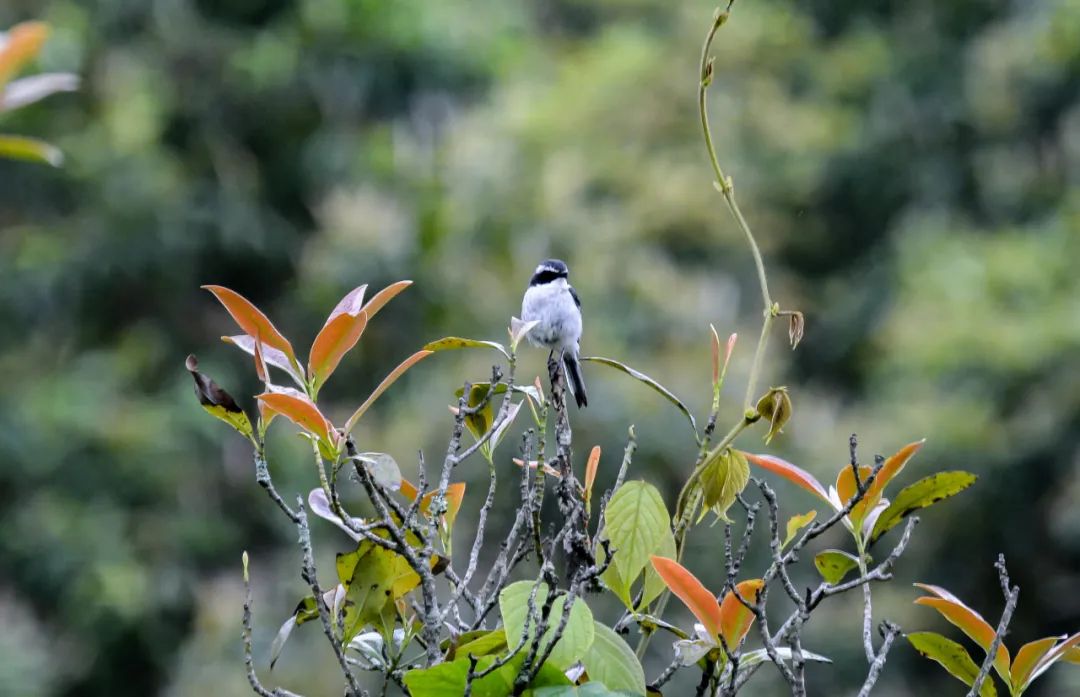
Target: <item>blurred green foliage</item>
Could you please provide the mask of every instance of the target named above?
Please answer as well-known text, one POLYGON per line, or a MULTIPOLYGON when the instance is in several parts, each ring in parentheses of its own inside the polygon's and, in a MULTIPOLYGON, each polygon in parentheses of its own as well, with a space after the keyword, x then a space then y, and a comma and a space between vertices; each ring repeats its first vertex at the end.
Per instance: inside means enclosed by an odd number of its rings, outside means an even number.
MULTIPOLYGON (((710 185, 694 105, 697 50, 714 6, 703 0, 394 0, 8 0, 0 10, 0 27, 36 17, 55 27, 38 67, 82 74, 84 89, 3 116, 4 130, 44 137, 68 154, 63 170, 0 161, 0 554, 0 695, 247 695, 239 654, 240 549, 252 551, 258 644, 263 650, 301 592, 291 534, 255 485, 244 441, 200 413, 182 361, 189 351, 238 399, 256 387, 249 361, 216 338, 232 328, 200 283, 222 283, 257 301, 299 348, 308 344, 337 298, 356 285, 412 278, 417 283, 374 322, 322 396, 334 416, 346 416, 387 370, 427 341, 446 334, 501 339, 532 266, 546 255, 567 258, 586 313, 585 352, 617 357, 661 380, 699 410, 708 404, 709 324, 742 334, 729 381, 729 413, 735 415, 760 311, 748 253, 710 185)), ((982 475, 973 490, 928 515, 877 611, 915 631, 935 621, 911 607, 910 581, 940 582, 992 617, 1002 603, 991 562, 1003 550, 1024 597, 1011 634, 1021 641, 1078 627, 1080 616, 1080 235, 1080 4, 1076 0, 742 1, 718 39, 711 109, 720 157, 764 249, 776 299, 807 314, 806 338, 794 355, 774 340, 764 380, 791 387, 795 416, 770 448, 822 476, 845 460, 847 434, 859 432, 866 456, 926 436, 915 474, 962 467, 982 475)), ((672 497, 692 464, 692 443, 669 441, 681 418, 656 395, 614 372, 590 369, 590 408, 574 416, 580 457, 596 442, 605 448, 597 487, 610 485, 627 424, 636 422, 642 445, 634 467, 672 497)), ((361 435, 411 471, 417 448, 442 449, 452 389, 488 377, 490 356, 470 352, 435 357, 411 372, 365 420, 361 435)), ((811 629, 808 647, 839 662, 810 672, 825 692, 861 672, 856 606, 838 601, 811 629)), ((276 670, 285 685, 335 691, 325 648, 314 638, 308 649, 298 640, 276 670)), ((951 685, 943 672, 898 649, 885 674, 893 695, 951 685)), ((273 470, 282 492, 304 492, 312 479, 299 443, 279 424, 273 470)), ((1030 694, 1060 696, 1078 688, 1076 671, 1052 671, 1030 694)), ((345 540, 317 530, 326 568, 345 540)), ((808 509, 804 493, 781 490, 788 515, 808 509)), ((715 529, 691 540, 703 552, 716 546, 715 529)), ((542 374, 542 355, 521 367, 542 374)), ((708 582, 720 569, 694 568, 708 582)))

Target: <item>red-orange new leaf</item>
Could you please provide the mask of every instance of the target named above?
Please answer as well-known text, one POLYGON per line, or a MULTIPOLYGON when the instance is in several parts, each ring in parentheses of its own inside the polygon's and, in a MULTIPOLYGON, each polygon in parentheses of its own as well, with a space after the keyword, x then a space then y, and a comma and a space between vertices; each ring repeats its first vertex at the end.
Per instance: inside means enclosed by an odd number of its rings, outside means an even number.
POLYGON ((675 560, 658 556, 652 556, 651 561, 654 568, 667 587, 680 599, 701 623, 712 637, 718 637, 723 627, 723 617, 720 606, 713 594, 691 573, 675 560))
MULTIPOLYGON (((725 596, 720 606, 721 618, 721 630, 729 650, 733 651, 749 630, 755 617, 752 611, 739 599, 734 592, 729 591, 725 596)), ((735 584, 739 596, 748 603, 756 603, 758 593, 764 585, 764 581, 760 579, 752 579, 735 584)))
POLYGON ((778 457, 767 455, 757 455, 743 452, 747 459, 758 466, 768 470, 785 478, 818 497, 832 506, 828 494, 820 483, 814 476, 802 469, 778 457))
POLYGON ((355 346, 367 326, 368 315, 362 311, 356 316, 346 313, 340 314, 327 322, 315 339, 310 352, 308 369, 315 389, 324 384, 339 364, 345 354, 355 346))
MULTIPOLYGON (((996 630, 978 613, 966 605, 955 596, 943 588, 928 584, 916 583, 914 585, 938 597, 926 596, 916 599, 914 603, 934 608, 951 623, 959 628, 986 651, 991 647, 996 630)), ((1010 680, 1010 655, 1008 650, 1002 643, 994 660, 994 667, 1004 680, 1010 680)))
MULTIPOLYGON (((452 526, 462 505, 467 483, 461 482, 448 484, 445 495, 446 503, 445 519, 448 526, 452 526)), ((400 493, 411 502, 415 500, 418 490, 411 482, 403 478, 401 482, 400 493)), ((429 510, 430 504, 436 492, 431 490, 421 499, 420 511, 426 514, 429 510)))
POLYGON ((203 288, 214 294, 244 332, 253 338, 258 337, 261 342, 284 353, 292 363, 296 363, 296 357, 290 342, 277 330, 267 316, 248 300, 236 292, 224 287, 215 285, 204 285, 203 288))
POLYGON ((8 31, 7 40, 0 52, 0 89, 8 82, 23 65, 37 56, 49 35, 49 26, 43 22, 34 21, 17 24, 8 31))
POLYGON ((292 421, 305 431, 313 435, 332 449, 336 449, 339 439, 336 431, 331 423, 321 412, 316 405, 304 396, 278 392, 268 392, 257 395, 257 399, 275 412, 283 415, 292 421))

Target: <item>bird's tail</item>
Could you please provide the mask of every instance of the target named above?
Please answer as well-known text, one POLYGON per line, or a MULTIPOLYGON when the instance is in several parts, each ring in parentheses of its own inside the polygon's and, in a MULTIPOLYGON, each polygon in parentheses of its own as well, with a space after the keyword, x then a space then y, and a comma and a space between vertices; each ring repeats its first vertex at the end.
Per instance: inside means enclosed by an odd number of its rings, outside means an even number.
POLYGON ((571 391, 575 397, 576 403, 579 408, 587 406, 587 397, 585 385, 580 364, 575 353, 566 350, 563 356, 563 362, 565 367, 565 371, 571 391))

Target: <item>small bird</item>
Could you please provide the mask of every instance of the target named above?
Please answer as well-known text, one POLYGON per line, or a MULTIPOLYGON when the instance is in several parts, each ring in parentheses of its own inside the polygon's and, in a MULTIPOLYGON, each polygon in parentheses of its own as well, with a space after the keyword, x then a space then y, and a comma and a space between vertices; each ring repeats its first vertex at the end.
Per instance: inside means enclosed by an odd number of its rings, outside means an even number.
POLYGON ((529 331, 527 338, 531 344, 547 348, 560 355, 571 391, 579 408, 587 405, 587 395, 579 361, 579 343, 582 332, 582 316, 580 299, 574 289, 568 282, 568 267, 562 260, 549 259, 542 262, 536 267, 524 295, 522 305, 522 318, 526 323, 535 320, 539 323, 529 331))

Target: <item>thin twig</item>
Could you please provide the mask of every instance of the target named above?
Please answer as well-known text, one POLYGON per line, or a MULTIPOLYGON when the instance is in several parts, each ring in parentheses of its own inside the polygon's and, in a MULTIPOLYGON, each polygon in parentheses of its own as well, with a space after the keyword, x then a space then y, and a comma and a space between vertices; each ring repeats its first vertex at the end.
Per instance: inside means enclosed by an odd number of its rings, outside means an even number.
POLYGON ((857 697, 868 697, 871 691, 876 683, 885 664, 888 653, 896 637, 900 635, 901 629, 891 622, 885 621, 880 628, 883 639, 882 644, 870 666, 866 679, 857 697))
POLYGON ((1010 586, 1010 581, 1003 554, 999 554, 998 559, 995 564, 999 574, 999 580, 1006 599, 1006 603, 994 636, 978 674, 969 691, 967 697, 978 697, 982 686, 992 668, 1009 625, 1018 600, 1019 586, 1010 586))

